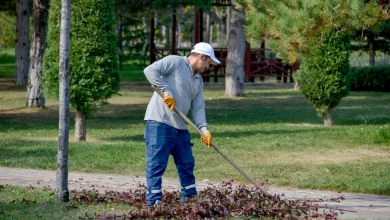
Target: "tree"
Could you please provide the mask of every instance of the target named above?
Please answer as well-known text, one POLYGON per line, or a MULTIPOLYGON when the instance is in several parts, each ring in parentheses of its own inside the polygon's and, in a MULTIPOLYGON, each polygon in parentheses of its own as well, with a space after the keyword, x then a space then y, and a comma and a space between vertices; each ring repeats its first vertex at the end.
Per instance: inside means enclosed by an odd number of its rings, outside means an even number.
MULTIPOLYGON (((114 16, 114 5, 113 0, 109 1, 103 0, 76 0, 72 2, 71 29, 72 36, 70 40, 70 104, 76 111, 75 136, 76 141, 86 141, 86 119, 97 109, 99 104, 105 104, 109 98, 119 90, 118 56, 116 46, 116 38, 113 26, 115 21, 114 16)), ((59 17, 56 13, 58 10, 53 6, 58 4, 58 0, 53 0, 49 15, 49 21, 48 43, 44 61, 44 70, 43 85, 48 94, 58 96, 58 50, 56 47, 59 41, 59 33, 55 28, 59 23, 59 17)))
POLYGON ((49 4, 49 0, 33 0, 33 29, 32 44, 30 52, 30 64, 28 77, 26 105, 28 106, 45 107, 45 101, 41 87, 41 83, 40 80, 42 77, 43 57, 45 52, 46 46, 46 35, 47 29, 49 4))
POLYGON ((307 100, 315 107, 319 117, 324 118, 324 126, 331 126, 333 123, 331 110, 339 104, 340 100, 348 94, 349 90, 347 77, 349 70, 349 54, 350 38, 344 31, 339 31, 334 33, 330 33, 324 37, 324 39, 320 46, 306 57, 304 58, 301 66, 297 73, 299 77, 300 89, 307 100))
MULTIPOLYGON (((311 78, 306 78, 304 82, 306 87, 304 92, 306 98, 315 105, 320 116, 324 118, 324 124, 328 125, 332 125, 331 111, 347 93, 345 90, 344 68, 348 61, 344 56, 348 51, 342 51, 349 47, 339 47, 339 45, 328 45, 339 41, 329 39, 337 38, 339 32, 349 35, 354 31, 364 26, 371 27, 376 26, 388 18, 388 14, 374 1, 364 4, 363 0, 299 0, 295 1, 285 0, 262 0, 258 1, 250 0, 243 0, 242 4, 247 9, 247 30, 248 36, 257 39, 268 40, 270 48, 276 51, 276 56, 283 58, 292 64, 302 59, 302 65, 305 69, 302 75, 313 74, 311 78), (330 68, 329 58, 323 51, 336 56, 333 61, 347 62, 346 64, 338 63, 330 68), (319 78, 313 77, 319 73, 327 74, 319 84, 315 84, 319 78), (318 65, 316 67, 304 62, 314 62, 318 65), (317 97, 315 102, 308 97, 317 97), (337 99, 330 104, 328 99, 337 99), (324 61, 327 65, 320 63, 324 61), (317 56, 324 56, 321 59, 317 56)), ((298 74, 297 80, 302 88, 301 81, 304 77, 298 74)))
POLYGON ((154 24, 156 29, 155 38, 159 43, 163 43, 165 47, 171 46, 171 33, 172 15, 175 11, 177 22, 177 36, 176 43, 183 41, 193 41, 194 19, 193 20, 194 14, 193 10, 198 8, 207 11, 209 10, 213 1, 209 0, 195 1, 197 0, 183 0, 179 1, 175 0, 116 0, 115 4, 117 20, 118 34, 118 49, 120 52, 120 60, 121 64, 125 60, 138 60, 146 57, 147 46, 150 46, 148 38, 150 30, 149 22, 153 19, 155 20, 154 24), (189 14, 188 12, 192 10, 189 14))
POLYGON ((29 37, 29 14, 30 16, 29 0, 16 0, 16 32, 15 58, 16 62, 15 77, 15 81, 16 85, 26 85, 27 81, 29 64, 29 44, 30 46, 29 37))
POLYGON ((229 28, 227 47, 228 52, 227 57, 226 65, 225 86, 225 95, 228 97, 240 97, 244 96, 244 80, 245 76, 244 67, 245 58, 246 40, 244 26, 245 22, 244 17, 244 12, 242 9, 238 9, 233 6, 230 6, 231 13, 230 14, 229 24, 229 28))
MULTIPOLYGON (((59 202, 65 202, 69 201, 68 176, 68 154, 69 132, 69 121, 70 117, 69 108, 69 98, 70 94, 69 87, 69 56, 70 28, 71 6, 70 0, 61 0, 61 14, 60 39, 59 46, 60 44, 59 53, 59 91, 59 123, 58 144, 57 161, 56 184, 55 200, 59 202)), ((55 9, 58 9, 59 5, 55 5, 55 9)))
MULTIPOLYGON (((363 27, 353 34, 353 38, 360 43, 357 45, 353 45, 351 49, 363 51, 368 52, 369 56, 369 66, 375 66, 376 51, 380 51, 386 53, 390 53, 390 22, 389 20, 379 23, 373 26, 363 27)), ((378 3, 385 11, 388 15, 390 12, 390 0, 379 0, 378 3)), ((366 4, 370 0, 365 0, 366 4)))

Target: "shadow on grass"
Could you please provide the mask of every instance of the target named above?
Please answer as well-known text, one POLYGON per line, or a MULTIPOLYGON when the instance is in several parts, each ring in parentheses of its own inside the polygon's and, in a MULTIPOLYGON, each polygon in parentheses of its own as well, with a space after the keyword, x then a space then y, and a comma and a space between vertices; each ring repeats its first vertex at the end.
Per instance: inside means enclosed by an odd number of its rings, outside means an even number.
POLYGON ((2 140, 0 147, 0 164, 6 166, 20 166, 32 168, 51 169, 55 169, 57 150, 58 143, 54 141, 30 140, 13 139, 11 140, 2 140), (45 167, 41 167, 43 163, 45 167))
POLYGON ((390 187, 384 187, 382 188, 372 189, 372 194, 379 195, 390 195, 390 187))
MULTIPOLYGON (((302 124, 302 123, 318 125, 322 125, 323 120, 317 116, 315 109, 306 101, 300 93, 294 91, 272 90, 267 89, 265 92, 253 93, 249 93, 247 98, 206 100, 206 113, 208 122, 211 128, 214 125, 254 125, 264 123, 272 124, 277 123, 302 124)), ((388 97, 388 93, 358 93, 354 92, 351 98, 344 99, 337 108, 333 111, 333 120, 335 125, 360 125, 365 124, 378 125, 382 125, 390 123, 390 110, 388 102, 385 98, 388 97)), ((54 107, 30 112, 22 107, 11 110, 0 110, 0 131, 33 129, 37 130, 58 128, 58 108, 54 107)), ((114 127, 120 129, 126 129, 131 125, 144 123, 145 104, 111 104, 100 111, 96 112, 95 116, 87 120, 87 129, 103 129, 109 127, 114 127)), ((70 128, 74 128, 74 112, 71 112, 70 128)), ((125 136, 124 141, 129 140, 125 136)))
MULTIPOLYGON (((218 137, 224 137, 235 138, 246 137, 262 135, 276 135, 285 134, 283 135, 302 133, 310 132, 311 129, 307 129, 303 130, 301 129, 295 129, 293 130, 276 130, 264 131, 260 130, 248 131, 225 131, 223 132, 213 131, 213 136, 218 137)), ((107 138, 103 138, 101 139, 107 141, 120 142, 144 142, 144 139, 143 135, 127 136, 123 135, 125 136, 120 136, 107 138)), ((195 132, 191 135, 191 139, 198 138, 198 134, 191 128, 189 130, 195 132)), ((315 130, 314 127, 313 130, 315 130)))
POLYGON ((144 142, 144 136, 142 135, 135 135, 133 136, 121 136, 106 138, 102 138, 102 140, 116 142, 144 142))
MULTIPOLYGON (((315 109, 304 99, 285 99, 263 98, 257 100, 249 99, 232 100, 228 99, 212 100, 206 100, 208 124, 247 124, 270 123, 294 123, 298 124, 305 123, 322 125, 323 120, 317 116, 315 109)), ((374 97, 366 101, 358 100, 345 100, 340 104, 339 108, 335 108, 333 112, 334 125, 358 125, 363 124, 382 125, 390 123, 390 108, 386 108, 386 103, 374 97)), ((275 94, 270 96, 274 97, 275 94)))

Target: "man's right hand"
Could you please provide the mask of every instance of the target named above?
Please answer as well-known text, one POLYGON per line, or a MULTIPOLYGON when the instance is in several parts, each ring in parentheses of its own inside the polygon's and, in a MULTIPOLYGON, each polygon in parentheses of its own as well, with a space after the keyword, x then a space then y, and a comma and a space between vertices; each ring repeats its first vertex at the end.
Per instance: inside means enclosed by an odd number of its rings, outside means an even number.
POLYGON ((205 137, 206 138, 202 137, 201 136, 201 141, 207 145, 209 149, 210 148, 211 148, 212 137, 209 131, 204 131, 203 133, 205 137))
POLYGON ((174 102, 174 98, 171 96, 170 96, 166 93, 164 93, 163 100, 166 105, 167 105, 171 112, 173 111, 175 106, 174 102))

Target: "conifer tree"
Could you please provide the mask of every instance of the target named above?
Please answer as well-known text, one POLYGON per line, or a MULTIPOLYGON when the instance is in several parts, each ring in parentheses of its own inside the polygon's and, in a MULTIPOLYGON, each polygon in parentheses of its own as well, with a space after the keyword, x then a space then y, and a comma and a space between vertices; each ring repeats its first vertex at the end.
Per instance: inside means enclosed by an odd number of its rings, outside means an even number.
MULTIPOLYGON (((269 41, 268 47, 275 51, 277 56, 286 60, 290 63, 301 61, 304 67, 306 62, 317 61, 324 61, 326 57, 317 57, 320 56, 329 56, 325 53, 321 53, 325 47, 329 54, 335 55, 344 55, 345 53, 337 50, 348 50, 349 46, 341 47, 337 47, 337 45, 324 45, 324 42, 330 43, 339 41, 333 41, 327 42, 327 40, 335 38, 339 35, 349 35, 354 31, 360 28, 365 28, 369 27, 374 30, 384 21, 389 17, 385 10, 378 5, 377 1, 370 1, 368 4, 361 0, 252 0, 241 0, 240 2, 246 10, 247 14, 247 27, 246 29, 248 38, 260 39, 269 41), (306 61, 305 57, 310 57, 306 61)), ((336 61, 342 61, 337 63, 338 67, 331 67, 332 71, 328 71, 329 66, 320 64, 315 68, 305 68, 305 74, 316 74, 309 71, 318 71, 333 76, 331 77, 322 79, 318 86, 325 85, 331 86, 323 86, 324 90, 319 90, 313 85, 314 81, 307 80, 300 82, 299 77, 293 77, 299 81, 301 87, 306 86, 305 90, 307 94, 312 94, 312 96, 305 96, 315 107, 320 116, 324 118, 324 124, 328 125, 332 125, 332 121, 330 112, 346 94, 345 66, 349 61, 343 57, 335 58, 336 61), (307 97, 317 97, 316 104, 307 97), (332 101, 333 105, 326 102, 332 99, 337 99, 332 101), (326 98, 330 93, 331 97, 326 98)), ((309 79, 317 80, 319 78, 313 77, 309 79)))
POLYGON ((331 126, 333 123, 331 110, 338 105, 341 99, 347 95, 349 91, 347 77, 349 69, 349 56, 350 38, 344 31, 339 31, 334 33, 333 32, 326 35, 318 48, 304 58, 304 61, 297 73, 299 77, 300 89, 305 97, 315 108, 319 117, 324 118, 324 126, 331 126))
MULTIPOLYGON (((76 111, 75 141, 86 141, 86 120, 97 108, 98 104, 105 103, 114 94, 119 90, 119 81, 118 58, 116 47, 116 38, 114 30, 114 0, 73 0, 71 6, 70 53, 69 57, 70 73, 70 104, 76 111)), ((49 25, 47 39, 47 48, 44 59, 43 88, 50 94, 58 97, 59 85, 58 73, 59 69, 59 47, 60 33, 59 29, 60 19, 59 8, 60 4, 60 0, 52 0, 49 16, 49 25)))

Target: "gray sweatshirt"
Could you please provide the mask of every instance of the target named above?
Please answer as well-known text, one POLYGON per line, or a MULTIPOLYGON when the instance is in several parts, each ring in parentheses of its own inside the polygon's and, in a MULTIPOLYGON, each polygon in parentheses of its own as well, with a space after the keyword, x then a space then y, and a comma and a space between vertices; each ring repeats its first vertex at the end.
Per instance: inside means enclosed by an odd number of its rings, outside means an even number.
MULTIPOLYGON (((144 69, 144 73, 147 79, 151 84, 156 86, 159 90, 174 98, 175 106, 186 115, 191 108, 192 112, 192 118, 195 125, 202 131, 208 130, 208 126, 206 122, 205 111, 205 103, 203 97, 203 82, 200 73, 193 74, 192 69, 188 61, 187 57, 183 57, 174 55, 170 55, 160 60, 155 62, 144 69)), ((144 120, 152 120, 164 123, 179 129, 183 130, 187 129, 184 120, 176 113, 171 111, 165 104, 162 97, 155 91, 148 105, 144 120)))

